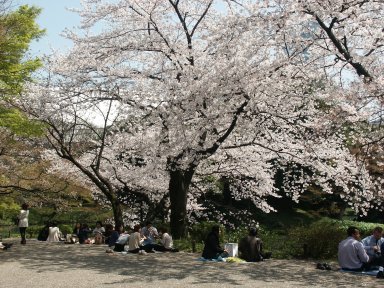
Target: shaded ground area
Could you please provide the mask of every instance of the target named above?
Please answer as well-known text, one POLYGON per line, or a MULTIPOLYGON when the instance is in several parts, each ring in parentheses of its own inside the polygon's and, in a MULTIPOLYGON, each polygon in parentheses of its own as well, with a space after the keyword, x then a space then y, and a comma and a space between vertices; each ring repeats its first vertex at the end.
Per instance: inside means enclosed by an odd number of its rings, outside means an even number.
POLYGON ((308 261, 269 260, 257 263, 222 263, 202 262, 195 260, 201 255, 186 253, 158 253, 143 255, 105 254, 106 246, 86 245, 67 245, 59 243, 47 243, 30 240, 24 247, 15 241, 14 246, 8 251, 0 252, 0 287, 5 288, 27 287, 31 288, 58 287, 108 287, 112 288, 123 287, 189 287, 193 286, 204 287, 334 287, 384 287, 384 280, 369 276, 364 276, 334 271, 324 271, 315 269, 315 263, 308 261))

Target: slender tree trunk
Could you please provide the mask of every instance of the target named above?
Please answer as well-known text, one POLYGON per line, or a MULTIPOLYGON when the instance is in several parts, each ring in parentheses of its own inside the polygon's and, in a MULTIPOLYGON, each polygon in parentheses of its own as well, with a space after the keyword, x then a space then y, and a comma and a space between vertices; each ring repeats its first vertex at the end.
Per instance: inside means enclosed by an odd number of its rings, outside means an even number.
POLYGON ((169 186, 170 206, 171 211, 170 220, 170 228, 172 236, 176 239, 180 239, 181 237, 186 236, 187 228, 187 197, 190 184, 194 173, 194 168, 186 171, 180 170, 170 171, 170 181, 169 186))

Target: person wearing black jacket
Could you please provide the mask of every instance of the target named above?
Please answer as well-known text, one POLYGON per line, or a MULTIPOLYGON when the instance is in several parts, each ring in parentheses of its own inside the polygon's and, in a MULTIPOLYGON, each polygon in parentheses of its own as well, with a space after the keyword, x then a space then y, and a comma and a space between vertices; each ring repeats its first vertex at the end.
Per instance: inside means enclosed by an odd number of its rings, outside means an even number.
POLYGON ((219 236, 220 230, 219 226, 216 225, 212 227, 211 231, 207 236, 206 240, 205 241, 205 245, 203 250, 202 257, 206 259, 216 259, 220 257, 224 257, 223 258, 228 256, 228 254, 225 249, 223 249, 220 245, 219 236))

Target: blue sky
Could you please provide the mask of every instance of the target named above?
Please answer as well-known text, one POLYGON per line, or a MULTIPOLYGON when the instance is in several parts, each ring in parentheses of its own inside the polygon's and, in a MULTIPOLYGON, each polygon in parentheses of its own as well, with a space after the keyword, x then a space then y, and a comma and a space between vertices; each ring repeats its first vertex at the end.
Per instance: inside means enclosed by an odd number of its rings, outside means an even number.
POLYGON ((64 50, 71 46, 71 42, 60 36, 60 33, 66 28, 72 28, 80 24, 80 18, 76 13, 65 10, 68 8, 76 8, 80 7, 80 0, 14 0, 14 4, 22 5, 23 4, 33 5, 43 9, 37 21, 41 28, 46 28, 46 35, 39 40, 33 43, 30 48, 30 52, 32 56, 38 56, 44 53, 50 53, 51 48, 64 50))

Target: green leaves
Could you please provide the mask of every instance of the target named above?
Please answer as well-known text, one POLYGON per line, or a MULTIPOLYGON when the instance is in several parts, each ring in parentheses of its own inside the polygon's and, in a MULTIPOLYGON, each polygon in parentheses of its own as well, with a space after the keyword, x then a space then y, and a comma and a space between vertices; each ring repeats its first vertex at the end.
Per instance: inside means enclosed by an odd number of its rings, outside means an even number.
MULTIPOLYGON (((26 81, 30 80, 31 73, 41 66, 40 59, 28 59, 26 56, 31 41, 42 36, 45 31, 40 29, 35 21, 42 9, 25 5, 20 7, 16 10, 0 14, 0 100, 8 100, 20 94, 26 81)), ((30 121, 17 110, 6 108, 0 104, 0 127, 6 127, 16 134, 26 136, 38 136, 42 135, 43 127, 40 123, 30 121)))
POLYGON ((32 40, 37 39, 43 35, 46 30, 41 30, 35 21, 41 10, 41 9, 24 5, 20 7, 15 11, 0 15, 0 98, 5 98, 18 95, 22 90, 24 82, 30 78, 31 73, 37 69, 41 64, 39 59, 26 59, 25 55, 32 40))
POLYGON ((42 136, 45 128, 41 122, 28 120, 28 118, 19 111, 15 109, 11 109, 5 108, 0 106, 0 127, 6 127, 14 133, 21 136, 42 136))

